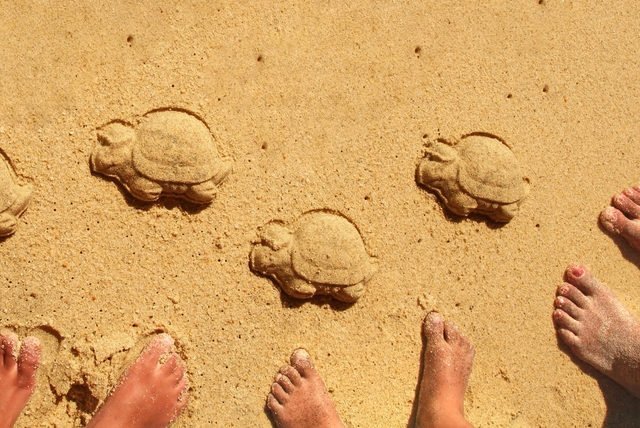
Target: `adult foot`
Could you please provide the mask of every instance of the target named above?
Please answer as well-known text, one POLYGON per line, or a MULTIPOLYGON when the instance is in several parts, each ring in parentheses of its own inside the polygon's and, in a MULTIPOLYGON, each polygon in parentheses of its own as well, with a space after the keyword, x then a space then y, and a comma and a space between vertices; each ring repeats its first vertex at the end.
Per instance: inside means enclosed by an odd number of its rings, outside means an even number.
POLYGON ((168 334, 160 334, 153 339, 142 352, 135 362, 129 367, 107 399, 90 422, 87 427, 110 428, 118 427, 137 428, 146 428, 167 427, 174 421, 187 404, 187 383, 184 362, 172 349, 174 341, 168 334))
POLYGON ((565 282, 558 287, 554 304, 553 319, 559 340, 566 345, 575 356, 609 377, 621 385, 634 395, 640 398, 640 322, 619 302, 610 289, 594 278, 591 272, 581 265, 570 265, 565 272, 565 282))
POLYGON ((26 337, 20 346, 17 335, 11 333, 0 335, 0 427, 4 428, 13 426, 32 394, 36 384, 36 372, 40 361, 41 345, 36 337, 26 337))
POLYGON ((471 425, 465 420, 463 407, 464 397, 471 371, 475 352, 473 346, 467 338, 462 335, 454 324, 445 320, 438 312, 430 312, 425 318, 423 325, 423 330, 426 340, 423 356, 424 360, 424 366, 418 396, 418 404, 416 418, 416 427, 420 428, 455 427, 470 427, 471 425))
POLYGON ((601 212, 600 217, 600 222, 605 229, 612 234, 621 236, 627 240, 635 249, 640 250, 640 185, 625 189, 622 193, 613 196, 611 205, 601 212))
POLYGON ((282 368, 276 376, 267 399, 267 406, 271 412, 278 428, 325 428, 344 427, 324 383, 319 374, 313 366, 309 354, 303 349, 296 349, 290 357, 290 365, 282 368))

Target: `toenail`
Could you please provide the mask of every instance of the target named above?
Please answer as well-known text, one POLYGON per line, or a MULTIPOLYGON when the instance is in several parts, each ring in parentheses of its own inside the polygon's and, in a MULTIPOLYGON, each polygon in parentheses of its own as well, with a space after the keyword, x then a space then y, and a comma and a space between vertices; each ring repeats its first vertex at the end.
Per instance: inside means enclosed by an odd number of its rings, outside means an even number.
POLYGON ((573 266, 570 270, 573 277, 580 278, 584 273, 584 269, 581 267, 576 267, 578 266, 574 267, 573 266))
POLYGON ((556 299, 556 307, 562 307, 565 302, 565 301, 564 297, 560 296, 559 295, 556 299))

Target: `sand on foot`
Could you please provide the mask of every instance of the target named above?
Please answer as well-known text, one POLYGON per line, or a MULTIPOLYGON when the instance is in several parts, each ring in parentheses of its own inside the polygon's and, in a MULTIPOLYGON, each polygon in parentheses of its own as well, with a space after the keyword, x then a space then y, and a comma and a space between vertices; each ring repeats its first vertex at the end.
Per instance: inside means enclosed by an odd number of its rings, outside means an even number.
POLYGON ((457 326, 449 321, 445 321, 441 314, 431 311, 425 318, 423 324, 423 334, 426 341, 423 354, 424 362, 418 394, 418 404, 416 418, 416 428, 461 427, 471 427, 470 423, 464 418, 464 397, 471 371, 475 353, 474 348, 470 341, 458 330, 457 326))
POLYGON ((150 342, 137 359, 127 370, 109 396, 87 426, 91 428, 111 428, 116 427, 139 428, 157 428, 169 426, 187 405, 187 379, 185 375, 186 369, 183 361, 173 349, 174 340, 168 334, 159 334, 150 342))
POLYGON ((596 279, 588 269, 582 265, 574 264, 566 269, 564 283, 558 286, 554 303, 553 320, 559 340, 567 346, 573 355, 620 384, 635 396, 640 398, 640 322, 618 300, 610 289, 596 279))
POLYGON ((0 337, 0 428, 12 427, 33 393, 36 383, 36 373, 40 361, 41 345, 36 337, 27 337, 20 343, 16 334, 12 333, 2 333, 0 337))
POLYGON ((313 365, 310 357, 307 351, 303 349, 296 349, 290 357, 290 365, 281 368, 275 379, 267 398, 267 406, 271 413, 276 424, 280 428, 335 428, 344 427, 333 402, 320 375, 313 365))

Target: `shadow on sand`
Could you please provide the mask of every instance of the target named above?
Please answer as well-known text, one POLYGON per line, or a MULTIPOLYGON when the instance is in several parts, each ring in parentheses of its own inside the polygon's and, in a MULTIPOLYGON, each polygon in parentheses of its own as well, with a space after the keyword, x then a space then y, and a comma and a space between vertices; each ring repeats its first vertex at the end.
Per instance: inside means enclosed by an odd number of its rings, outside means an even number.
POLYGON ((562 343, 558 341, 558 346, 560 350, 570 357, 573 363, 580 368, 583 372, 597 381, 602 392, 606 407, 606 414, 601 428, 625 428, 640 427, 640 400, 634 397, 622 387, 584 362, 574 357, 568 348, 562 343))

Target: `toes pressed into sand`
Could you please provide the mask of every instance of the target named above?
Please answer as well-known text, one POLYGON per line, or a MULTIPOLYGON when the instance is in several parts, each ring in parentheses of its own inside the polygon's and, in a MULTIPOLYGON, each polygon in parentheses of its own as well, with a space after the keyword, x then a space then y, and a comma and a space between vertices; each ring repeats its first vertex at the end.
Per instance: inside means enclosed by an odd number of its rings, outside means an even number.
POLYGON ((338 416, 337 411, 321 377, 313 365, 309 354, 303 349, 296 349, 290 357, 290 365, 282 368, 276 375, 267 398, 267 406, 271 413, 276 424, 280 428, 301 428, 310 427, 324 428, 345 427, 338 416))
POLYGON ((560 342, 567 346, 573 355, 619 383, 634 395, 640 398, 640 322, 619 302, 610 289, 598 281, 587 268, 581 265, 573 264, 565 270, 565 282, 557 287, 552 318, 560 342))
POLYGON ((186 368, 182 359, 173 349, 174 341, 168 334, 159 334, 148 344, 134 363, 128 368, 118 384, 114 389, 88 425, 90 427, 130 427, 134 428, 153 427, 167 427, 174 421, 186 406, 188 397, 187 388, 186 368))
POLYGON ((13 426, 32 394, 36 384, 36 373, 40 361, 41 345, 36 337, 26 337, 21 345, 15 333, 2 333, 0 337, 0 427, 13 426))
POLYGON ((464 419, 464 397, 471 371, 475 352, 472 344, 459 330, 456 325, 446 320, 438 312, 430 312, 425 318, 423 324, 423 333, 426 341, 423 355, 424 363, 419 390, 418 403, 416 418, 416 426, 420 428, 431 427, 467 427, 472 426, 464 419))
POLYGON ((607 231, 615 235, 619 235, 626 239, 633 247, 640 250, 640 187, 636 186, 631 188, 626 189, 621 193, 613 196, 611 205, 602 211, 600 215, 600 222, 607 231))

